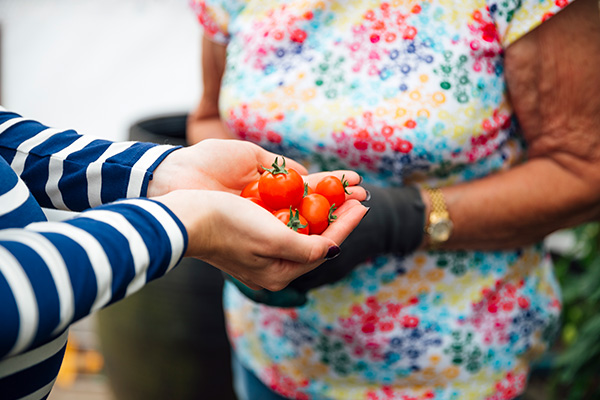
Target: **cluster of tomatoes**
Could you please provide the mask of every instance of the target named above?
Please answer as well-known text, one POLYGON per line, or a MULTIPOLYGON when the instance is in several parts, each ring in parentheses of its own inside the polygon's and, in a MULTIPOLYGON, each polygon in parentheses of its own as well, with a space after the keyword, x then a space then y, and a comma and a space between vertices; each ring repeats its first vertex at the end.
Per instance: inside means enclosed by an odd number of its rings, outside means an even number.
POLYGON ((286 169, 284 158, 281 165, 278 164, 278 158, 276 158, 271 169, 264 168, 264 172, 259 179, 249 184, 242 190, 241 195, 271 212, 280 220, 293 230, 305 234, 321 234, 336 217, 332 213, 344 203, 347 192, 346 188, 348 183, 343 176, 341 180, 337 177, 330 174, 317 183, 314 189, 305 184, 299 173, 292 168, 286 169))

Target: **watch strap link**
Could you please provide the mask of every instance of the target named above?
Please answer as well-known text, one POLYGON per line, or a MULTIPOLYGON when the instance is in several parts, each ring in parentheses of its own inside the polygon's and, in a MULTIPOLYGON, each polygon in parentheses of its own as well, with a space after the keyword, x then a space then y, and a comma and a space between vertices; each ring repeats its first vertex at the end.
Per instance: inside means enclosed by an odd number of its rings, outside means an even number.
POLYGON ((449 218, 449 215, 443 193, 440 188, 428 188, 427 190, 431 201, 431 205, 432 213, 440 217, 449 218))
POLYGON ((425 229, 428 236, 430 245, 434 247, 448 240, 452 230, 453 225, 447 208, 445 199, 442 190, 438 188, 427 188, 426 190, 429 196, 431 207, 428 219, 426 229, 425 229))

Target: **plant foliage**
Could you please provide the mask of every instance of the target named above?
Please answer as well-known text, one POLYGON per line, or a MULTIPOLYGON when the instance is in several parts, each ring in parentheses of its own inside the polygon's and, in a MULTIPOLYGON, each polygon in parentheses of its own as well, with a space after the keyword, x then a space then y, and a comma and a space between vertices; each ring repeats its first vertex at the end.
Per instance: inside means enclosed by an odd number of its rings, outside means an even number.
POLYGON ((556 273, 563 291, 563 320, 560 337, 554 347, 555 356, 552 361, 550 393, 553 399, 583 400, 592 399, 600 399, 600 251, 600 223, 591 223, 573 229, 576 246, 569 253, 558 256, 555 261, 556 273))

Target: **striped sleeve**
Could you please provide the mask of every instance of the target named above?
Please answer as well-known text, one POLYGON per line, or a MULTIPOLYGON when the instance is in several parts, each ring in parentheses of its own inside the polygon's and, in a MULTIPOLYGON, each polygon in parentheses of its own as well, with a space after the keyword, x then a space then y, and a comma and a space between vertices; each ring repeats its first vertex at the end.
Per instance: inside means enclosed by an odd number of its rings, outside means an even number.
POLYGON ((0 358, 11 357, 40 346, 65 331, 71 323, 138 290, 148 282, 163 275, 179 262, 187 245, 187 235, 184 227, 169 209, 158 202, 147 199, 130 199, 88 210, 69 220, 61 222, 36 222, 24 227, 0 230, 0 320, 2 324, 0 331, 0 358))
POLYGON ((24 118, 19 115, 0 108, 0 155, 23 180, 39 204, 43 207, 75 211, 80 211, 119 199, 145 196, 154 170, 169 153, 178 147, 136 142, 114 142, 79 134, 72 130, 61 130, 50 128, 38 122, 24 118))

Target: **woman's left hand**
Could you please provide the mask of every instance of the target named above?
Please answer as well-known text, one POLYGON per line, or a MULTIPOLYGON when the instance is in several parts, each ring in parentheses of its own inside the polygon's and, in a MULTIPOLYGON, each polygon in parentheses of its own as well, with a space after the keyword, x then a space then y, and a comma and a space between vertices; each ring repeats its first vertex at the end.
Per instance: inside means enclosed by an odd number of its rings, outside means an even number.
MULTIPOLYGON (((259 178, 262 171, 262 165, 269 167, 278 155, 269 152, 256 145, 249 142, 234 140, 208 139, 191 146, 182 148, 174 151, 165 158, 156 169, 148 188, 148 197, 159 196, 175 190, 186 189, 216 190, 239 194, 246 184, 259 178)), ((288 167, 296 169, 300 174, 306 174, 306 169, 300 164, 292 160, 286 160, 288 167)))
MULTIPOLYGON (((160 196, 175 190, 186 189, 217 190, 237 194, 249 183, 259 178, 264 171, 263 167, 270 168, 276 157, 282 158, 282 156, 268 151, 253 143, 237 140, 206 139, 194 145, 176 150, 169 154, 156 169, 148 187, 148 197, 160 196)), ((332 174, 341 178, 343 174, 349 185, 349 190, 353 194, 347 197, 361 201, 366 198, 365 190, 357 186, 360 182, 360 177, 356 172, 347 170, 341 171, 324 172, 308 175, 306 169, 296 161, 286 158, 286 167, 295 169, 309 183, 317 181, 327 174, 332 174)))

